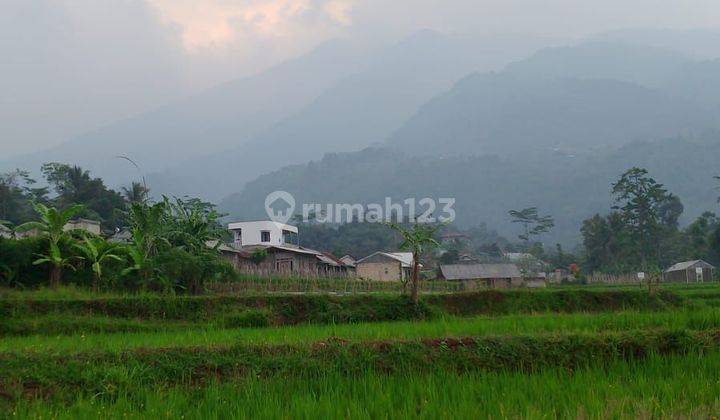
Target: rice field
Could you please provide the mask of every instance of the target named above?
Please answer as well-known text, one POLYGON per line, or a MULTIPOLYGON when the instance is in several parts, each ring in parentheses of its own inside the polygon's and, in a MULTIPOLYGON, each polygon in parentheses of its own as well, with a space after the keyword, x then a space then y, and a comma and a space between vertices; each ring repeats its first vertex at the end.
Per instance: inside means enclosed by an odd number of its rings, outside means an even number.
POLYGON ((53 418, 66 419, 89 418, 172 418, 205 419, 245 418, 260 419, 346 419, 449 418, 456 419, 505 418, 715 418, 720 410, 720 354, 715 353, 703 356, 655 357, 636 363, 617 362, 609 366, 582 369, 572 372, 560 369, 550 369, 531 374, 508 372, 484 374, 460 374, 449 373, 384 375, 368 373, 355 377, 329 375, 310 380, 278 377, 260 378, 227 383, 212 382, 200 387, 143 388, 110 400, 92 395, 81 395, 69 405, 43 402, 23 402, 12 409, 10 416, 20 418, 53 418))
POLYGON ((212 299, 199 306, 179 300, 188 307, 167 318, 162 316, 171 303, 159 304, 156 295, 142 298, 158 306, 145 318, 134 296, 95 296, 83 291, 14 292, 0 296, 0 308, 12 308, 0 322, 0 418, 406 418, 712 418, 720 415, 720 290, 716 283, 686 287, 670 286, 662 303, 648 306, 633 287, 589 288, 610 293, 600 299, 582 297, 597 306, 609 302, 607 310, 580 311, 573 291, 580 286, 569 286, 553 290, 493 295, 475 303, 472 295, 450 297, 446 305, 440 296, 431 297, 429 310, 420 319, 383 320, 377 313, 404 309, 383 297, 363 299, 360 305, 345 305, 342 296, 329 301, 293 296, 272 300, 277 315, 309 321, 287 324, 257 323, 256 327, 236 326, 222 313, 233 305, 232 299, 207 312, 212 299), (496 299, 512 299, 499 311, 485 310, 482 305, 497 305, 496 299), (318 307, 332 316, 306 317, 318 307), (337 314, 354 313, 341 323, 331 322, 337 314), (549 310, 527 312, 524 303, 549 310), (119 305, 133 305, 126 314, 119 305), (357 316, 368 310, 372 316, 357 316))
MULTIPOLYGON (((398 322, 288 326, 273 328, 204 328, 196 323, 192 328, 180 329, 176 324, 166 331, 106 333, 95 334, 80 332, 72 334, 36 335, 21 337, 5 337, 0 343, 0 353, 25 353, 29 352, 66 354, 92 351, 117 352, 140 348, 167 348, 251 344, 255 345, 306 344, 331 338, 358 341, 372 341, 429 338, 477 337, 491 335, 522 335, 546 333, 596 333, 610 331, 650 330, 654 329, 677 330, 695 330, 720 329, 720 311, 713 309, 658 312, 629 312, 594 314, 549 314, 515 315, 492 317, 484 316, 468 318, 450 317, 421 322, 402 321, 398 322)), ((90 318, 86 322, 111 322, 113 320, 90 318)))

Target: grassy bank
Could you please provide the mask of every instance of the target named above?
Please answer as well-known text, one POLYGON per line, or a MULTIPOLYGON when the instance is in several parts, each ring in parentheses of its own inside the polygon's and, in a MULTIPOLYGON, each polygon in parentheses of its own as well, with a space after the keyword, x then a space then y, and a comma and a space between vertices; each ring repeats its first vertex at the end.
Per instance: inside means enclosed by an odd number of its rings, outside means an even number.
POLYGON ((212 381, 203 387, 140 388, 131 392, 120 392, 112 398, 84 393, 68 404, 24 401, 10 410, 17 416, 25 418, 95 418, 101 413, 103 418, 180 418, 197 419, 220 418, 346 418, 350 419, 373 418, 586 418, 598 419, 617 418, 712 418, 720 409, 720 355, 713 353, 702 357, 688 355, 662 358, 652 357, 640 362, 615 362, 603 367, 584 368, 569 372, 563 369, 549 368, 529 375, 515 372, 457 374, 452 372, 394 374, 365 373, 351 378, 335 374, 322 375, 312 380, 282 377, 248 378, 222 384, 212 381))
POLYGON ((641 360, 650 355, 700 355, 718 348, 720 337, 718 330, 696 331, 635 331, 619 333, 566 334, 362 342, 347 342, 336 339, 308 344, 286 345, 244 345, 159 349, 139 349, 118 353, 92 351, 70 355, 59 355, 43 353, 0 354, 0 392, 11 400, 40 397, 68 399, 80 391, 95 395, 116 396, 142 387, 204 384, 210 381, 272 376, 316 378, 320 374, 336 374, 352 377, 370 372, 388 374, 455 372, 487 372, 510 371, 534 372, 547 368, 573 369, 605 365, 620 360, 641 360))
POLYGON ((49 316, 99 316, 117 318, 152 320, 213 321, 235 317, 239 327, 253 322, 258 325, 289 325, 303 323, 336 323, 393 320, 425 319, 444 314, 464 316, 486 314, 492 315, 539 312, 597 312, 631 310, 655 310, 681 307, 687 300, 669 292, 659 292, 651 295, 642 291, 532 290, 508 291, 487 291, 471 293, 432 295, 424 297, 420 306, 414 306, 405 296, 380 294, 340 296, 334 295, 274 295, 252 296, 143 296, 103 297, 87 299, 59 298, 25 298, 21 295, 0 299, 0 319, 7 320, 49 316))
MULTIPOLYGON (((305 344, 334 338, 355 341, 371 341, 424 338, 530 334, 539 333, 598 333, 612 331, 667 329, 671 330, 695 330, 720 329, 720 311, 709 309, 687 311, 602 313, 598 314, 556 314, 510 315, 491 317, 484 316, 468 318, 445 317, 425 322, 401 321, 352 324, 322 324, 289 326, 274 328, 224 328, 210 324, 158 324, 159 331, 144 331, 133 333, 89 333, 98 326, 72 335, 37 335, 26 337, 7 337, 0 341, 0 353, 29 353, 66 354, 91 351, 118 352, 139 348, 201 347, 224 346, 239 344, 305 344)), ((118 321, 118 327, 130 327, 133 321, 109 319, 100 321, 101 326, 118 321)))

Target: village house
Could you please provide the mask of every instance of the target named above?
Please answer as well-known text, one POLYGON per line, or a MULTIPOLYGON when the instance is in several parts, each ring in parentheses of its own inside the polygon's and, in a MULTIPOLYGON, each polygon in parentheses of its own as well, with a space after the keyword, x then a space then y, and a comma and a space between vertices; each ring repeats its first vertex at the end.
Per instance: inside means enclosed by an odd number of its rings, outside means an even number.
POLYGON ((663 274, 663 281, 668 282, 699 283, 712 281, 715 268, 714 266, 702 260, 691 260, 677 263, 665 270, 663 274))
POLYGON ((79 230, 84 231, 99 236, 101 233, 101 226, 99 221, 91 220, 87 219, 77 218, 69 221, 64 227, 64 231, 79 230))
POLYGON ((253 221, 249 222, 237 222, 228 224, 228 229, 233 233, 233 246, 239 249, 243 247, 255 245, 269 245, 278 246, 293 245, 298 246, 298 228, 294 226, 272 221, 253 221))
MULTIPOLYGON (((329 253, 325 253, 300 246, 298 242, 298 227, 271 221, 255 221, 230 223, 227 228, 233 233, 233 242, 228 245, 219 245, 218 249, 226 260, 240 273, 262 277, 302 277, 306 278, 329 277, 353 277, 356 269, 329 253)), ((211 243, 207 246, 217 246, 217 243, 211 243)))
MULTIPOLYGON (((467 264, 457 264, 441 265, 439 269, 438 280, 455 281, 463 282, 467 289, 484 288, 503 288, 520 287, 526 285, 519 269, 515 264, 467 264)), ((533 282, 527 286, 539 286, 538 282, 533 282)))
MULTIPOLYGON (((100 236, 102 234, 100 221, 79 218, 71 220, 64 225, 63 230, 67 232, 72 231, 82 231, 100 236)), ((24 232, 17 232, 16 235, 17 239, 26 238, 38 237, 41 233, 36 229, 32 229, 24 232)))
POLYGON ((404 252, 396 252, 392 253, 386 252, 376 252, 356 262, 356 268, 357 276, 360 278, 379 281, 400 281, 404 282, 411 278, 413 262, 413 257, 412 253, 404 252))

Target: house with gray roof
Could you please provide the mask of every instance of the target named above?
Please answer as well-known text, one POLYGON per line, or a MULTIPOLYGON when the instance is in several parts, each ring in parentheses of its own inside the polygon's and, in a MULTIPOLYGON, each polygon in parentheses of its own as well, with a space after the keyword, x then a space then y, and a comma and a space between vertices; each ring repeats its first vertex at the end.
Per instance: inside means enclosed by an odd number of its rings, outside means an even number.
POLYGON ((438 279, 449 281, 457 281, 462 282, 470 289, 477 287, 482 288, 503 288, 518 287, 523 285, 523 280, 521 272, 517 265, 505 263, 490 264, 480 263, 475 263, 471 264, 455 264, 441 265, 439 268, 438 279))
POLYGON ((691 283, 712 281, 715 268, 714 266, 700 259, 688 261, 679 262, 666 269, 663 273, 663 281, 670 282, 691 283))

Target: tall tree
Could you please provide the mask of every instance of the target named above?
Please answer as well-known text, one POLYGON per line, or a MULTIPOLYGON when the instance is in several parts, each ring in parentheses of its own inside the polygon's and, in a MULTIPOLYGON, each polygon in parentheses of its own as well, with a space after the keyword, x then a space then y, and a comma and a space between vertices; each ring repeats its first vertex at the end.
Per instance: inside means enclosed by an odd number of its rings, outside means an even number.
POLYGON ((37 182, 30 177, 28 171, 23 171, 18 169, 4 174, 0 174, 0 219, 9 221, 16 225, 31 220, 35 215, 32 206, 32 202, 45 202, 45 196, 47 193, 47 188, 37 188, 33 185, 37 182))
POLYGON ((135 181, 131 183, 130 187, 122 187, 123 197, 127 203, 131 204, 134 203, 145 203, 149 198, 149 190, 143 183, 135 181))
POLYGON ((682 206, 677 198, 668 192, 664 187, 649 176, 646 169, 633 167, 621 175, 618 181, 612 185, 612 192, 614 196, 615 204, 612 208, 619 212, 626 225, 630 236, 636 245, 644 268, 651 264, 656 265, 660 263, 660 253, 661 235, 664 227, 673 228, 677 226, 677 219, 682 211, 682 206))
POLYGON ((61 282, 63 268, 69 267, 69 257, 63 255, 62 246, 68 244, 69 233, 65 231, 65 225, 74 217, 84 210, 83 205, 74 205, 60 211, 56 208, 48 207, 42 204, 35 204, 35 209, 40 217, 40 222, 27 222, 17 227, 15 231, 24 232, 32 230, 37 230, 39 234, 48 240, 48 249, 47 254, 35 261, 35 264, 50 264, 49 279, 49 283, 51 287, 57 287, 61 282))
POLYGON ((399 233, 403 240, 399 248, 411 251, 413 255, 413 264, 411 280, 412 281, 411 296, 412 302, 417 305, 419 301, 419 288, 420 282, 419 275, 420 257, 425 253, 440 245, 433 237, 436 232, 443 226, 441 225, 432 225, 417 223, 412 224, 410 228, 394 223, 388 223, 389 227, 399 233))
POLYGON ((101 179, 91 177, 90 173, 80 167, 57 163, 47 163, 42 166, 42 173, 57 195, 53 200, 53 204, 59 208, 65 208, 74 204, 82 204, 86 208, 81 216, 99 220, 107 229, 114 229, 122 226, 121 211, 126 207, 125 202, 119 193, 107 188, 101 179))
POLYGON ((540 216, 537 207, 530 207, 520 210, 511 210, 507 213, 512 217, 512 222, 521 224, 523 227, 523 232, 517 237, 528 244, 533 236, 537 236, 548 231, 554 227, 554 219, 550 216, 540 216))

